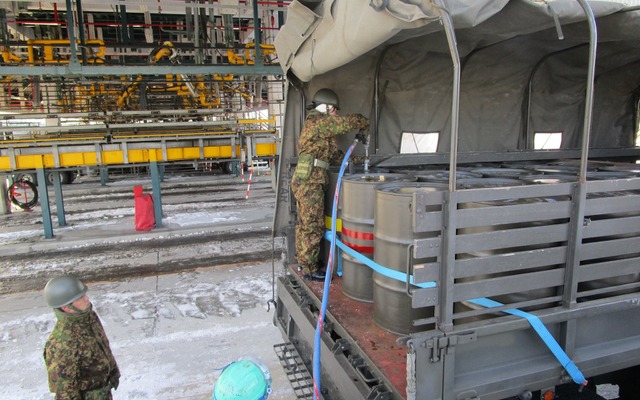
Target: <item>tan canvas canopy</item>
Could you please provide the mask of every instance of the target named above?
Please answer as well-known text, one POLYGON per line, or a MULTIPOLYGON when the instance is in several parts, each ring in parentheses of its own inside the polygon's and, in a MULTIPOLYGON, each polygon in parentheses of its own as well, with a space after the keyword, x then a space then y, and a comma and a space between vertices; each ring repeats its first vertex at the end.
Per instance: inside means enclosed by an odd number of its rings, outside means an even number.
MULTIPOLYGON (((563 132, 562 148, 576 148, 580 146, 589 53, 590 32, 586 13, 576 0, 541 1, 519 0, 440 0, 436 1, 382 0, 374 1, 324 0, 311 9, 296 0, 291 4, 285 25, 275 41, 279 58, 292 83, 297 82, 301 90, 290 94, 288 112, 302 114, 304 103, 320 87, 328 87, 338 92, 344 112, 359 112, 376 118, 373 125, 377 154, 398 153, 402 132, 440 132, 438 151, 448 151, 451 113, 452 77, 452 57, 439 15, 451 15, 461 64, 459 151, 486 151, 531 149, 533 132, 563 132), (296 107, 295 95, 302 95, 296 107), (443 12, 436 4, 441 1, 443 12)), ((640 9, 609 1, 588 1, 597 22, 597 56, 592 147, 632 147, 640 73, 640 9)))
MULTIPOLYGON (((276 41, 276 47, 285 71, 291 70, 300 80, 307 82, 317 75, 330 71, 355 59, 373 49, 442 30, 440 22, 440 8, 433 1, 387 0, 355 1, 351 0, 324 0, 312 10, 296 0, 290 5, 285 26, 280 31, 276 41)), ((490 45, 492 41, 500 41, 508 38, 553 28, 556 18, 562 25, 585 20, 585 14, 577 1, 485 0, 465 1, 443 1, 456 29, 469 29, 481 26, 476 32, 484 36, 460 50, 472 51, 476 47, 490 45), (494 38, 486 41, 490 35, 494 38)), ((590 5, 597 17, 614 13, 624 8, 624 4, 608 1, 590 1, 590 5)))

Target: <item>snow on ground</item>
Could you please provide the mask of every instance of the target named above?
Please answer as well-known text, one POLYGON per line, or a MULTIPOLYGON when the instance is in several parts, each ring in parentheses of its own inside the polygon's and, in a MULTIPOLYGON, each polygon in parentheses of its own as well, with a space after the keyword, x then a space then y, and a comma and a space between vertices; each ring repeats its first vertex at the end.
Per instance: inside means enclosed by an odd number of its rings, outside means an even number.
MULTIPOLYGON (((267 301, 272 298, 271 263, 218 269, 214 268, 138 279, 122 282, 91 284, 88 293, 104 325, 123 375, 120 386, 114 394, 114 399, 210 399, 214 384, 222 367, 244 355, 258 356, 269 367, 273 380, 271 399, 280 400, 296 398, 273 351, 273 345, 282 342, 282 337, 272 321, 274 309, 267 310, 267 301)), ((50 399, 42 355, 43 346, 55 322, 54 314, 45 304, 40 291, 0 296, 0 398, 22 400, 50 399)))
POLYGON ((215 224, 223 222, 237 221, 241 218, 239 216, 240 212, 230 212, 199 212, 189 213, 175 214, 164 219, 162 223, 173 224, 182 227, 186 227, 207 224, 215 224))
MULTIPOLYGON (((192 212, 181 212, 178 210, 170 213, 169 217, 163 218, 163 224, 172 225, 179 227, 192 227, 200 225, 206 225, 231 222, 240 220, 239 216, 240 212, 218 211, 192 212)), ((104 216, 104 211, 97 211, 89 213, 84 213, 82 217, 74 216, 67 218, 69 225, 61 227, 54 227, 54 234, 64 234, 65 232, 87 230, 99 228, 105 229, 107 225, 123 225, 122 217, 133 217, 133 212, 113 214, 112 210, 108 216, 104 216)), ((33 229, 27 229, 4 232, 0 232, 0 245, 30 238, 39 238, 43 236, 43 226, 37 226, 33 229)), ((126 222, 133 226, 133 222, 127 221, 132 218, 128 218, 126 222)))
MULTIPOLYGON (((296 398, 275 355, 273 345, 283 342, 279 329, 273 325, 274 308, 267 305, 273 294, 271 261, 207 268, 174 273, 90 283, 88 294, 102 320, 123 375, 118 390, 114 392, 114 400, 211 400, 213 387, 222 367, 244 355, 257 356, 265 362, 273 377, 271 400, 287 400, 296 398)), ((200 189, 204 181, 211 180, 210 189, 163 197, 163 228, 137 233, 134 228, 133 194, 97 194, 99 186, 85 183, 70 185, 70 201, 65 200, 67 226, 59 227, 53 214, 54 239, 45 239, 39 210, 0 216, 0 252, 7 261, 0 263, 0 275, 3 281, 34 278, 62 271, 80 271, 87 268, 107 268, 121 256, 130 269, 144 263, 146 258, 175 260, 188 266, 189 257, 216 260, 216 255, 261 249, 262 244, 256 240, 178 244, 161 252, 147 243, 168 238, 174 244, 186 237, 204 237, 213 231, 236 232, 270 226, 273 213, 273 191, 264 183, 245 201, 246 183, 236 182, 216 194, 217 182, 230 180, 224 177, 198 177, 193 179, 200 189), (133 252, 101 253, 94 246, 107 246, 118 250, 122 244, 130 247, 139 241, 142 246, 133 252), (63 255, 51 256, 51 251, 64 251, 63 255), (92 201, 79 201, 90 197, 92 201)), ((40 290, 0 295, 0 400, 37 400, 54 398, 49 392, 42 354, 44 344, 55 322, 54 313, 46 306, 40 290)), ((149 184, 149 179, 110 182, 107 191, 113 187, 149 184)), ((168 184, 178 181, 182 186, 190 179, 170 177, 168 184)), ((274 269, 278 274, 282 269, 278 261, 274 269)))

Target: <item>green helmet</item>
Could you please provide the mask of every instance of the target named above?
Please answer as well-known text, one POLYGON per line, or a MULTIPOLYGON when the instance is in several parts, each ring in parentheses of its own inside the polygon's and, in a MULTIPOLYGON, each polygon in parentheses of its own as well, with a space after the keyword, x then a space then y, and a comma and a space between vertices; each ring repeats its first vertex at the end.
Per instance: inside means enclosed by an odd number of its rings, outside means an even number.
POLYGON ((316 105, 322 104, 331 105, 339 109, 339 100, 337 94, 331 89, 324 88, 319 90, 314 94, 313 101, 316 105))
POLYGON ((44 296, 48 305, 53 308, 59 308, 70 304, 84 296, 87 291, 87 286, 76 277, 69 275, 63 275, 51 279, 46 285, 44 289, 44 296))

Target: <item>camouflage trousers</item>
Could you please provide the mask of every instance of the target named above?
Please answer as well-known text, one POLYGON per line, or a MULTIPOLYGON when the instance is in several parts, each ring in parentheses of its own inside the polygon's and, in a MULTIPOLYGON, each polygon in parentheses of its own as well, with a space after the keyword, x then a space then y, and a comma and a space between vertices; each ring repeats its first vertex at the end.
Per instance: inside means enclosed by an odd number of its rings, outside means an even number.
POLYGON ((296 257, 299 264, 305 273, 312 273, 318 270, 319 266, 319 256, 321 243, 325 232, 324 211, 324 184, 310 180, 298 181, 295 177, 292 181, 292 190, 296 199, 297 217, 295 236, 296 257))

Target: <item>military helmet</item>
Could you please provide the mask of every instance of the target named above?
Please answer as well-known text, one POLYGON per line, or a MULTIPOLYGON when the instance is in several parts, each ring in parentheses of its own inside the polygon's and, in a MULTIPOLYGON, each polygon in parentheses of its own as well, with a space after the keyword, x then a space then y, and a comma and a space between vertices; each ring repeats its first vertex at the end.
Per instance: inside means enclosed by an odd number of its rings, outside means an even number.
POLYGON ((316 105, 322 104, 331 105, 339 109, 339 100, 337 94, 331 89, 324 88, 319 90, 314 94, 313 101, 316 105))
POLYGON ((59 308, 70 304, 84 296, 87 291, 87 286, 76 277, 69 275, 63 275, 51 279, 46 285, 44 289, 44 296, 48 305, 53 308, 59 308))

